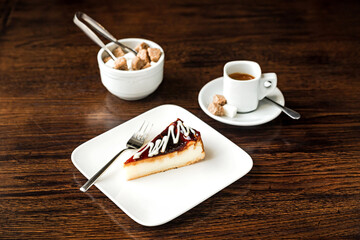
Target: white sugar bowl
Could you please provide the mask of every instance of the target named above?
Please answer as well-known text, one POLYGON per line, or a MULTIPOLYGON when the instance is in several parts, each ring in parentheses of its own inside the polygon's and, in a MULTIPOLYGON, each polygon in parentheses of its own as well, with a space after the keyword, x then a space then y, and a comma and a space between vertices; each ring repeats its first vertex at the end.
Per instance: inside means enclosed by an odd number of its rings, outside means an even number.
MULTIPOLYGON (((125 100, 138 100, 146 97, 155 91, 162 82, 163 78, 164 61, 165 57, 163 49, 157 44, 149 40, 138 38, 125 38, 118 41, 134 49, 140 43, 144 42, 152 48, 158 48, 162 52, 160 59, 156 63, 152 62, 150 67, 143 69, 134 71, 132 70, 127 71, 115 69, 105 64, 103 60, 108 54, 102 49, 99 50, 97 57, 100 73, 101 80, 103 84, 109 92, 118 97, 125 100)), ((106 45, 112 51, 118 46, 114 43, 110 43, 106 45)))

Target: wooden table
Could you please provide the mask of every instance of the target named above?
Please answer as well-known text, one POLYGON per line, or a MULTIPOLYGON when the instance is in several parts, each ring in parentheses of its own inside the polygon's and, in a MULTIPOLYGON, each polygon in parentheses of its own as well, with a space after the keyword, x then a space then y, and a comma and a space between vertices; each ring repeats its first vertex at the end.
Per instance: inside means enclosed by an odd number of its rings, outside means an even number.
POLYGON ((228 239, 239 238, 266 239, 295 238, 318 239, 360 239, 360 30, 360 3, 356 1, 214 1, 77 1, 5 1, 0 2, 1 35, 0 41, 0 238, 9 239, 118 238, 122 239, 195 238, 228 239), (254 165, 250 173, 171 222, 157 227, 145 227, 133 221, 94 186, 86 195, 78 190, 86 179, 73 165, 70 157, 73 150, 82 143, 146 111, 162 104, 176 104, 188 110, 217 130, 251 155, 254 165), (206 115, 200 108, 197 101, 198 94, 203 85, 220 76, 226 61, 245 59, 259 62, 264 72, 277 72, 278 84, 286 99, 286 105, 301 112, 301 120, 292 120, 283 114, 269 123, 251 127, 233 127, 216 121, 206 115), (130 102, 122 100, 110 94, 101 84, 96 59, 98 47, 73 24, 72 17, 77 10, 85 12, 100 22, 118 38, 139 37, 153 40, 164 48, 166 55, 164 80, 156 92, 142 100, 130 102))

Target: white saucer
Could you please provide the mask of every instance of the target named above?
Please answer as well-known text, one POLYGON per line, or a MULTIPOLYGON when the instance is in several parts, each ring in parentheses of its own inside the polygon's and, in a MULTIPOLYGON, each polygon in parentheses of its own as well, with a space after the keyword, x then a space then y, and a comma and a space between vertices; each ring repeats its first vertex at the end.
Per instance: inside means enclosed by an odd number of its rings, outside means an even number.
MULTIPOLYGON (((220 122, 231 125, 238 126, 253 126, 263 124, 268 122, 276 118, 281 113, 281 109, 264 99, 259 102, 258 108, 254 111, 247 113, 239 113, 233 118, 216 116, 209 112, 207 108, 212 101, 214 94, 223 94, 223 77, 219 77, 207 83, 199 92, 198 101, 201 108, 208 116, 220 122)), ((282 105, 286 103, 283 95, 279 89, 275 88, 273 92, 267 96, 276 102, 282 105)))

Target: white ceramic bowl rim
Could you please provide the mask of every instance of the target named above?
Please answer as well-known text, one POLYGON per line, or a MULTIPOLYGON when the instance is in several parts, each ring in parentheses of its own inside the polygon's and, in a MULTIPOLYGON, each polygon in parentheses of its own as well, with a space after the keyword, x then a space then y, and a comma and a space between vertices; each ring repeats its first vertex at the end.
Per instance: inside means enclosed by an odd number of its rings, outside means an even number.
MULTIPOLYGON (((161 55, 160 59, 152 66, 145 69, 138 70, 134 71, 124 71, 116 69, 114 69, 108 66, 106 66, 101 56, 103 55, 104 50, 105 49, 101 48, 98 53, 97 56, 98 63, 100 67, 105 67, 107 72, 108 71, 109 71, 115 74, 134 75, 139 75, 147 72, 153 70, 153 68, 157 66, 160 62, 164 61, 165 54, 163 48, 162 50, 161 46, 154 42, 146 39, 138 38, 126 38, 122 39, 117 40, 122 43, 125 42, 130 42, 132 41, 142 43, 140 42, 145 42, 152 46, 160 49, 162 54, 161 55)), ((108 47, 116 44, 112 42, 109 43, 105 45, 108 47)))

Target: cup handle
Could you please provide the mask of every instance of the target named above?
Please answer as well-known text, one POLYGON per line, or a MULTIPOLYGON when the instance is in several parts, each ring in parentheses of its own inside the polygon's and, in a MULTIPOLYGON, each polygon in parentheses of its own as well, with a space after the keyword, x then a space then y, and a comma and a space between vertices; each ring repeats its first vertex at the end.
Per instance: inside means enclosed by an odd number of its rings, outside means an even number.
POLYGON ((260 84, 259 89, 258 99, 260 100, 262 99, 275 89, 277 85, 277 77, 276 73, 265 73, 261 75, 261 77, 259 83, 260 84))

